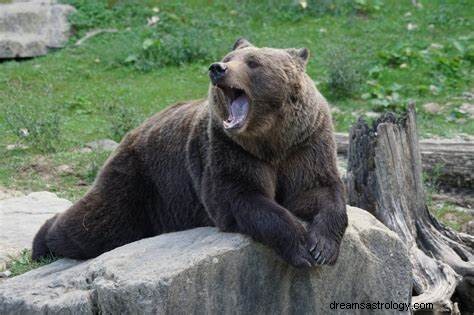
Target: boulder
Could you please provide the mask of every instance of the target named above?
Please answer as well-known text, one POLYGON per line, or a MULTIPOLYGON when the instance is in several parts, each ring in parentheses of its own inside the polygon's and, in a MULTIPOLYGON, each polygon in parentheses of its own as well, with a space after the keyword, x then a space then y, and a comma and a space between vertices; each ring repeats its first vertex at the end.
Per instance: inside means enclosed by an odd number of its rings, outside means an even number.
POLYGON ((9 255, 14 255, 25 248, 31 248, 31 244, 34 236, 44 222, 55 214, 63 211, 71 205, 70 201, 59 198, 54 194, 49 192, 35 192, 28 195, 0 200, 0 263, 6 261, 9 255))
POLYGON ((412 288, 412 274, 406 248, 397 236, 364 210, 348 207, 349 226, 343 240, 340 257, 334 266, 325 266, 302 270, 291 267, 274 254, 272 250, 240 234, 218 232, 216 228, 206 227, 162 235, 138 241, 118 248, 88 261, 78 261, 62 259, 51 264, 7 280, 0 285, 0 314, 231 314, 345 314, 355 312, 340 308, 340 303, 371 303, 372 308, 381 307, 373 314, 409 314, 407 309, 401 311, 394 303, 410 303, 412 288), (390 303, 394 309, 382 309, 382 303, 390 303))
POLYGON ((67 41, 70 34, 70 26, 67 19, 68 15, 75 10, 71 5, 56 4, 51 1, 27 1, 29 2, 0 3, 0 59, 5 58, 16 58, 33 57, 43 55, 47 53, 49 48, 62 48, 67 41))
POLYGON ((119 144, 113 140, 109 139, 101 139, 99 140, 93 141, 86 144, 85 147, 91 150, 104 151, 113 151, 117 148, 119 144))

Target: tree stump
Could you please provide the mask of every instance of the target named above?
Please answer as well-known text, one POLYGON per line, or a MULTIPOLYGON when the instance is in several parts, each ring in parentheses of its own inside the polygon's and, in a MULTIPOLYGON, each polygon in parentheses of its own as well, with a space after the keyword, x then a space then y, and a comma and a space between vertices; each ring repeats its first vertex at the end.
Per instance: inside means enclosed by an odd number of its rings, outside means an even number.
POLYGON ((455 302, 459 302, 460 310, 469 312, 474 311, 474 237, 463 233, 458 233, 440 223, 430 213, 427 207, 422 179, 422 165, 417 132, 414 106, 410 105, 406 114, 401 117, 388 113, 379 118, 371 127, 361 118, 350 130, 349 142, 347 183, 349 204, 365 209, 373 214, 404 241, 409 252, 413 273, 413 294, 412 303, 433 302, 436 311, 456 313, 455 302))

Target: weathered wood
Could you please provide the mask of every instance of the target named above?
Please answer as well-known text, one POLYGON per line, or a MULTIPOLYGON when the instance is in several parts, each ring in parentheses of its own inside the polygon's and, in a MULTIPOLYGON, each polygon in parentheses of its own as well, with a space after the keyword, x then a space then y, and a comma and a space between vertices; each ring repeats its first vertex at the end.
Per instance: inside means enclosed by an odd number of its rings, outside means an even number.
MULTIPOLYGON (((424 139, 420 141, 420 146, 423 170, 442 185, 454 187, 461 187, 474 189, 474 141, 455 139, 424 139)), ((342 133, 336 133, 337 150, 339 155, 347 155, 349 144, 349 135, 342 133)))
POLYGON ((406 116, 399 118, 392 114, 386 114, 370 127, 361 119, 351 128, 350 138, 347 180, 349 203, 369 211, 388 227, 398 234, 406 244, 409 252, 413 270, 413 302, 429 302, 434 303, 436 310, 454 313, 456 309, 454 299, 460 302, 461 309, 474 311, 474 237, 461 233, 457 233, 438 222, 430 213, 427 207, 422 179, 422 163, 417 133, 414 107, 410 106, 406 116))

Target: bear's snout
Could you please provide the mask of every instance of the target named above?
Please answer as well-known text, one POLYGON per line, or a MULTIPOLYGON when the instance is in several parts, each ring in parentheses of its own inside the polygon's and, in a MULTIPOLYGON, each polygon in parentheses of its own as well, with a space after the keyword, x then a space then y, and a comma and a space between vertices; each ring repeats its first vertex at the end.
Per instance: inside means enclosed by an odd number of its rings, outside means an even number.
POLYGON ((224 77, 226 73, 228 68, 226 64, 224 63, 219 62, 217 63, 213 63, 209 68, 209 74, 211 81, 214 85, 217 85, 222 78, 224 77))

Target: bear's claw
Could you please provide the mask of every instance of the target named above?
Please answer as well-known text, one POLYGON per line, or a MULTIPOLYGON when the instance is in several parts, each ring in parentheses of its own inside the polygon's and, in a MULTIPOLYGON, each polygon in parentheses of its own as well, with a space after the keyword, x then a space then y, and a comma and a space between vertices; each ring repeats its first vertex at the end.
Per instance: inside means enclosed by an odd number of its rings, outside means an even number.
POLYGON ((316 263, 313 257, 310 252, 309 253, 304 245, 298 245, 295 250, 290 253, 288 253, 286 259, 289 263, 295 267, 300 268, 309 268, 315 265, 316 263))
POLYGON ((336 241, 321 235, 315 233, 311 233, 310 240, 310 252, 313 258, 314 258, 315 264, 322 265, 326 264, 331 265, 335 263, 337 259, 339 252, 339 245, 336 241))

